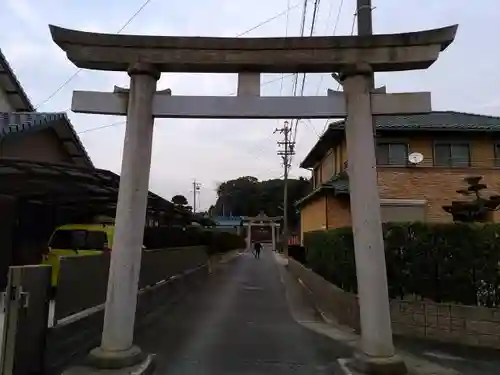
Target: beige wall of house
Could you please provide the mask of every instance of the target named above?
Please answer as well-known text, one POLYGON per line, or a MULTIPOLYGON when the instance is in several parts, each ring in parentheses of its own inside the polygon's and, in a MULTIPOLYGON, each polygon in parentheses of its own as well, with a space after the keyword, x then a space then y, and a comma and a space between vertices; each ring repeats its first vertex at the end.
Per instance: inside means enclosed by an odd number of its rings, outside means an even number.
POLYGON ((301 238, 303 238, 302 233, 316 230, 327 229, 326 200, 325 196, 320 198, 313 200, 307 204, 300 210, 301 228, 301 238))
MULTIPOLYGON (((26 160, 55 163, 66 163, 75 164, 67 151, 64 149, 60 140, 53 129, 46 129, 26 134, 13 135, 0 140, 0 158, 17 158, 26 160)), ((0 112, 13 112, 13 107, 9 102, 8 97, 0 86, 0 112)))
POLYGON ((63 147, 60 140, 52 129, 49 128, 44 130, 39 131, 28 134, 21 134, 17 136, 8 137, 0 141, 0 158, 18 158, 26 160, 54 163, 67 163, 74 164, 74 163, 67 151, 63 147))
MULTIPOLYGON (((473 172, 485 169, 490 169, 496 171, 500 171, 500 155, 496 155, 496 147, 500 145, 500 138, 493 138, 486 135, 470 135, 461 139, 451 138, 450 141, 455 142, 465 142, 469 144, 470 150, 470 166, 464 169, 473 172)), ((421 153, 425 156, 423 162, 415 166, 398 166, 389 168, 397 168, 404 171, 412 171, 416 169, 424 169, 435 168, 440 170, 447 169, 456 170, 457 168, 438 167, 434 165, 434 144, 437 140, 435 137, 419 135, 413 135, 403 138, 389 138, 379 137, 378 141, 383 143, 388 142, 405 142, 408 146, 408 153, 417 152, 421 153)), ((313 182, 316 187, 330 179, 330 178, 344 170, 344 164, 347 160, 347 153, 345 139, 339 144, 331 148, 320 162, 314 167, 313 176, 317 177, 313 182)), ((382 170, 388 168, 388 166, 379 165, 377 169, 382 170)), ((439 137, 439 142, 446 142, 448 138, 439 137)), ((500 173, 498 182, 500 183, 500 173)))

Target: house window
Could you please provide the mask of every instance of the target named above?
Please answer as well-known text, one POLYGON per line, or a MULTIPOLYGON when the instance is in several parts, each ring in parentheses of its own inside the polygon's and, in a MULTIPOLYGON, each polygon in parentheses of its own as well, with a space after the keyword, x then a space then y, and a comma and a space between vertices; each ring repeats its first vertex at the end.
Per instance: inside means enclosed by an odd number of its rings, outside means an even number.
POLYGON ((495 166, 496 167, 500 167, 500 141, 494 144, 495 166))
POLYGON ((382 222, 425 222, 425 213, 426 201, 415 201, 399 199, 381 199, 381 216, 382 222))
POLYGON ((438 166, 457 167, 470 167, 470 145, 467 143, 449 143, 436 143, 434 146, 434 165, 438 166))
POLYGON ((330 179, 334 174, 334 157, 333 152, 330 152, 323 161, 320 168, 321 168, 321 183, 323 183, 330 179))
POLYGON ((396 165, 403 166, 407 165, 408 149, 408 145, 404 143, 378 143, 377 146, 376 153, 377 165, 396 165))
POLYGON ((314 173, 313 177, 314 183, 313 182, 314 188, 315 188, 321 185, 321 172, 319 167, 318 166, 315 170, 314 168, 314 173))

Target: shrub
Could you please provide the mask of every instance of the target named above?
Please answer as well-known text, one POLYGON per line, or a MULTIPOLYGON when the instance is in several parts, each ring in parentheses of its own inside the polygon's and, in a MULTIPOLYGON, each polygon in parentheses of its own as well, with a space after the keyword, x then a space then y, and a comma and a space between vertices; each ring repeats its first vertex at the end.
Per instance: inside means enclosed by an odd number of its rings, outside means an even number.
POLYGON ((357 288, 353 246, 353 238, 351 228, 342 228, 334 230, 310 232, 304 233, 304 245, 307 250, 306 257, 306 262, 313 270, 344 290, 352 292, 357 292, 357 288))
POLYGON ((207 250, 209 254, 222 253, 237 249, 245 248, 246 244, 244 238, 233 233, 207 230, 199 227, 154 227, 150 228, 145 228, 143 245, 148 249, 154 249, 189 246, 198 246, 202 245, 207 246, 207 250))
POLYGON ((143 243, 147 249, 153 249, 188 246, 194 246, 203 244, 201 232, 196 228, 186 228, 174 226, 152 227, 145 228, 143 243))
MULTIPOLYGON (((393 298, 415 295, 438 302, 445 302, 475 305, 496 306, 500 305, 500 276, 499 272, 500 256, 500 224, 436 224, 414 223, 388 223, 383 226, 389 295, 393 298)), ((307 251, 307 264, 316 272, 346 291, 357 292, 357 285, 352 231, 350 227, 331 230, 305 233, 304 241, 307 251)))
POLYGON ((208 248, 209 255, 217 253, 222 253, 227 252, 232 250, 241 249, 246 247, 246 243, 243 237, 233 233, 216 231, 204 230, 204 243, 208 248))
POLYGON ((306 262, 306 256, 305 247, 304 247, 300 245, 288 245, 288 255, 299 262, 303 264, 307 263, 306 262))

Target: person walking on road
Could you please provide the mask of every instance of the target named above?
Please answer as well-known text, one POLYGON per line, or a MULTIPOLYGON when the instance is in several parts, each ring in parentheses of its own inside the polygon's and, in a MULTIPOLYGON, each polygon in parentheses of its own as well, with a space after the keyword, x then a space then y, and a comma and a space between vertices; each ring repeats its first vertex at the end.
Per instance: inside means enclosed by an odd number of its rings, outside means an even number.
POLYGON ((260 254, 262 247, 262 246, 259 242, 255 242, 254 245, 254 255, 256 259, 260 258, 260 254))

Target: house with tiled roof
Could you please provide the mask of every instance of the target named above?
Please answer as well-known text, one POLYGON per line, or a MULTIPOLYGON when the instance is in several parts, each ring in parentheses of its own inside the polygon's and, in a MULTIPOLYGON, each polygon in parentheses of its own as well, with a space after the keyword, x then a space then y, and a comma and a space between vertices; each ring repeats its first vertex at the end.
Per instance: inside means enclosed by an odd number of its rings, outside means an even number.
MULTIPOLYGON (((450 111, 436 111, 428 114, 410 115, 376 116, 376 150, 378 181, 383 221, 413 221, 442 222, 451 221, 452 217, 442 209, 443 205, 449 204, 452 200, 464 198, 456 190, 463 188, 463 179, 468 176, 482 176, 491 193, 500 193, 500 117, 496 117, 450 111), (420 163, 409 163, 408 156, 414 152, 424 156, 420 163)), ((347 156, 344 121, 338 121, 331 124, 302 162, 300 167, 311 170, 313 190, 296 203, 301 215, 301 232, 305 232, 351 225, 349 193, 349 164, 347 156)), ((500 212, 494 212, 492 220, 500 220, 500 212)))
MULTIPOLYGON (((0 52, 0 236, 1 240, 0 263, 0 289, 6 286, 9 265, 38 264, 54 228, 63 224, 93 221, 102 216, 110 217, 115 216, 120 177, 111 171, 96 169, 66 114, 58 112, 53 113, 37 112, 21 85, 4 55, 0 52)), ((155 225, 159 223, 185 221, 187 214, 178 209, 170 202, 151 192, 148 197, 146 225, 155 225)))
POLYGON ((0 158, 17 158, 25 160, 63 164, 70 164, 74 166, 94 168, 91 160, 73 127, 69 119, 65 113, 45 113, 37 112, 21 85, 4 55, 0 50, 0 158))

